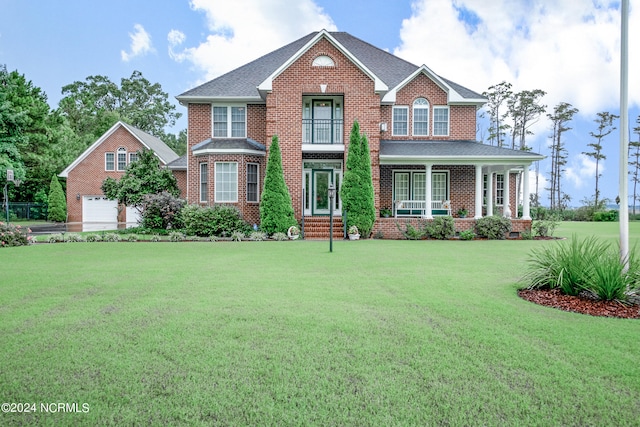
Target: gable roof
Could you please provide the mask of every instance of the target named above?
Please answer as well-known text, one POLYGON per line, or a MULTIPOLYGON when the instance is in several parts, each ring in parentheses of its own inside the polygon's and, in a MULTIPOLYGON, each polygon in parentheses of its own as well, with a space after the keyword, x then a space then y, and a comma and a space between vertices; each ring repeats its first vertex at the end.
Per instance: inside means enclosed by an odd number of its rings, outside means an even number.
POLYGON ((71 170, 72 170, 119 128, 121 127, 125 129, 130 133, 144 146, 148 149, 153 150, 155 154, 160 160, 165 165, 179 158, 179 156, 160 139, 122 121, 118 121, 95 142, 89 147, 57 176, 66 178, 71 170))
POLYGON ((376 89, 383 96, 388 92, 396 91, 418 74, 427 70, 430 77, 436 79, 452 100, 462 103, 477 104, 487 102, 482 95, 435 74, 425 66, 419 67, 368 43, 345 32, 330 32, 323 30, 319 32, 314 32, 221 76, 185 92, 176 97, 181 103, 198 102, 209 102, 213 100, 247 102, 264 102, 264 94, 271 88, 269 82, 321 39, 327 39, 376 82, 376 89))

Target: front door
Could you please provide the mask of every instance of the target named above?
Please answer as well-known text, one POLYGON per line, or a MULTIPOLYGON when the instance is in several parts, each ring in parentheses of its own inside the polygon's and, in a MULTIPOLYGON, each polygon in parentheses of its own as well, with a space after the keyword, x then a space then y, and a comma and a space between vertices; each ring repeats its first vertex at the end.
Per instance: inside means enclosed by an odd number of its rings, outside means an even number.
POLYGON ((329 184, 333 182, 333 170, 314 170, 312 172, 312 185, 313 191, 312 195, 313 201, 312 215, 329 215, 329 198, 328 194, 329 184))

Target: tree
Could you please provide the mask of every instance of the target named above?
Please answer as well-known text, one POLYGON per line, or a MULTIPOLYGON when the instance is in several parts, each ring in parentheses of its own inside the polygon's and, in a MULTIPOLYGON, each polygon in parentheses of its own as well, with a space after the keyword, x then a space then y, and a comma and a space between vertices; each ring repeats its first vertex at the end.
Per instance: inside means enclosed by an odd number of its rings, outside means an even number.
POLYGON ((599 188, 599 179, 601 176, 599 169, 600 160, 606 159, 606 156, 602 152, 602 140, 614 130, 617 128, 613 125, 613 121, 620 117, 605 111, 597 113, 598 118, 594 120, 598 125, 597 133, 591 132, 589 133, 596 140, 586 145, 594 150, 581 153, 594 159, 596 163, 595 178, 595 208, 599 206, 598 202, 600 193, 599 188))
POLYGON ((122 120, 140 129, 160 138, 164 137, 164 127, 175 125, 176 120, 181 117, 181 113, 176 112, 176 107, 168 101, 168 94, 163 92, 159 83, 152 84, 138 71, 134 71, 130 78, 122 78, 119 86, 111 81, 108 77, 99 75, 87 77, 85 82, 77 81, 62 88, 63 97, 59 104, 61 113, 68 119, 72 129, 86 141, 86 145, 96 140, 118 120, 122 120))
POLYGON ((375 219, 375 204, 371 168, 371 162, 368 141, 366 135, 360 134, 359 123, 355 120, 351 131, 345 172, 340 192, 343 208, 347 213, 347 226, 356 225, 363 236, 369 236, 372 230, 375 219))
POLYGON ((540 115, 546 111, 546 105, 540 103, 541 99, 547 93, 539 88, 531 91, 527 90, 516 93, 507 100, 508 113, 511 117, 513 121, 511 136, 512 138, 511 148, 526 151, 531 150, 526 144, 526 137, 533 134, 529 129, 532 125, 536 123, 540 115))
POLYGON ((512 96, 511 84, 504 81, 496 85, 490 86, 488 91, 483 92, 483 94, 488 100, 486 106, 489 115, 490 125, 488 130, 489 134, 488 138, 492 146, 495 140, 498 147, 502 147, 504 140, 506 130, 511 127, 503 122, 509 112, 501 113, 501 108, 506 101, 512 96))
POLYGON ((567 124, 579 110, 570 104, 563 101, 554 107, 554 112, 546 115, 552 121, 551 150, 551 160, 552 162, 550 174, 550 208, 563 210, 570 198, 569 195, 561 192, 561 179, 562 173, 567 162, 568 152, 565 144, 562 138, 563 133, 571 129, 567 124))
POLYGON ((65 222, 67 217, 66 200, 62 187, 56 175, 54 174, 51 179, 49 195, 48 196, 48 220, 56 222, 65 222))
POLYGON ((263 190, 259 207, 260 212, 261 230, 269 234, 279 232, 285 232, 292 226, 297 224, 290 194, 284 178, 284 174, 282 166, 282 160, 278 139, 275 134, 272 138, 272 142, 269 148, 269 152, 263 190))
POLYGON ((180 193, 176 179, 170 170, 165 168, 161 168, 159 159, 152 150, 143 149, 138 156, 138 160, 129 164, 122 178, 118 181, 110 177, 104 180, 102 186, 102 190, 107 198, 117 200, 119 204, 130 206, 141 207, 145 195, 156 194, 165 191, 177 197, 180 193))
POLYGON ((637 214, 636 213, 636 202, 640 201, 640 197, 637 192, 637 187, 640 182, 640 115, 636 120, 637 125, 632 131, 638 135, 638 141, 629 141, 629 158, 634 160, 629 161, 629 165, 633 168, 628 173, 632 175, 633 189, 633 215, 637 214))
POLYGON ((187 150, 187 130, 183 129, 177 135, 173 134, 164 134, 164 136, 160 138, 165 144, 171 148, 174 152, 180 156, 186 154, 187 150))

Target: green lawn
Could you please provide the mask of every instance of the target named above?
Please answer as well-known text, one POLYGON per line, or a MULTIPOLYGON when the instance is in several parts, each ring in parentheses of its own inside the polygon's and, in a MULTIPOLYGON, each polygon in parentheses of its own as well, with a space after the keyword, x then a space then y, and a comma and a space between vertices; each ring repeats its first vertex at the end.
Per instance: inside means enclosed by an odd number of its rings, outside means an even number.
MULTIPOLYGON (((200 425, 558 425, 640 425, 640 321, 590 317, 534 305, 516 297, 517 283, 531 248, 557 243, 552 241, 370 241, 334 241, 334 253, 328 253, 328 242, 308 241, 282 242, 92 243, 45 244, 0 250, 0 401, 36 404, 37 414, 0 413, 0 425, 200 425), (77 403, 79 413, 42 413, 40 403, 77 403)), ((562 224, 555 235, 593 234, 616 239, 618 223, 562 224)), ((631 246, 640 238, 640 223, 631 223, 631 246)))

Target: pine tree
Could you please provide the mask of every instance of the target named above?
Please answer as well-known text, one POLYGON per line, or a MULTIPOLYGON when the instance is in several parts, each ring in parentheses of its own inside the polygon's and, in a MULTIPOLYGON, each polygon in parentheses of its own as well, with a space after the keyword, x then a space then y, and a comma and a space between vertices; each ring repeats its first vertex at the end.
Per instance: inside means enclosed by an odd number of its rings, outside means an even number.
POLYGON ((290 194, 285 182, 282 164, 282 160, 277 136, 273 136, 268 158, 263 191, 261 196, 260 211, 261 229, 265 232, 271 234, 278 232, 286 232, 289 227, 297 224, 290 194))
POLYGON ((634 216, 636 213, 636 205, 639 200, 640 202, 640 197, 637 192, 638 183, 640 183, 640 116, 637 117, 636 122, 639 126, 635 127, 632 131, 638 135, 638 141, 629 141, 629 158, 634 160, 629 161, 629 164, 633 169, 628 172, 632 176, 633 188, 633 203, 632 212, 634 216))
POLYGON ((613 121, 620 117, 605 111, 597 113, 598 119, 594 120, 598 125, 598 133, 590 132, 590 134, 596 141, 586 145, 594 150, 593 151, 581 153, 594 159, 596 163, 595 178, 595 201, 594 205, 597 210, 599 207, 599 198, 600 194, 599 187, 599 178, 602 176, 599 172, 600 160, 605 160, 606 156, 602 152, 602 140, 614 130, 617 128, 613 125, 613 121))
POLYGON ((366 237, 371 233, 375 219, 375 206, 373 185, 371 171, 371 164, 368 141, 366 135, 360 134, 359 125, 356 120, 352 127, 346 165, 346 169, 341 189, 341 196, 343 208, 347 213, 347 226, 356 225, 361 235, 366 237))
POLYGON ((51 180, 48 201, 48 220, 56 222, 66 222, 67 213, 65 195, 56 175, 54 174, 51 180))
POLYGON ((578 108, 573 108, 571 104, 564 102, 560 102, 554 109, 553 114, 547 114, 548 118, 552 121, 552 127, 553 131, 551 137, 552 141, 551 148, 551 162, 552 162, 550 174, 550 208, 562 210, 570 199, 569 195, 566 194, 561 191, 561 180, 562 174, 565 170, 564 167, 567 163, 568 151, 565 144, 562 139, 562 134, 571 129, 567 124, 573 117, 578 112, 578 108))

